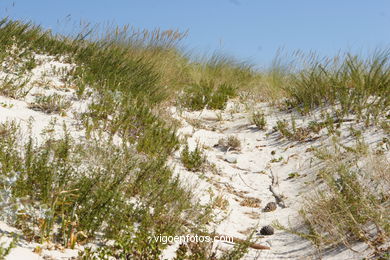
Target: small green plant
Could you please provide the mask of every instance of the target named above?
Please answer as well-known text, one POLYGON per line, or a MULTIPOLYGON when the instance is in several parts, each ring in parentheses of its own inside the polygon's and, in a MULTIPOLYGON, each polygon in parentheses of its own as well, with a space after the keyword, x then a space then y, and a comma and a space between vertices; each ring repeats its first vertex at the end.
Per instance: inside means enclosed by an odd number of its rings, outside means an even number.
POLYGON ((382 121, 380 125, 383 130, 386 134, 390 135, 390 123, 386 121, 382 121))
POLYGON ((230 85, 226 83, 221 84, 216 87, 214 81, 207 81, 203 80, 198 84, 194 84, 185 90, 184 94, 181 98, 181 104, 185 107, 191 110, 200 110, 206 107, 210 109, 224 109, 229 98, 234 97, 236 93, 235 89, 230 85))
POLYGON ((324 126, 324 124, 322 123, 320 123, 316 121, 310 121, 308 125, 308 129, 316 134, 318 134, 324 126))
POLYGON ((288 129, 288 122, 285 120, 282 121, 278 120, 275 129, 280 132, 280 134, 284 137, 288 139, 291 139, 293 135, 288 129))
MULTIPOLYGON (((5 257, 7 256, 16 245, 17 241, 16 237, 15 236, 7 246, 5 242, 4 243, 0 243, 0 260, 6 259, 5 257)), ((0 235, 0 239, 2 239, 2 237, 4 236, 0 235)))
POLYGON ((265 116, 263 112, 259 111, 252 113, 251 118, 251 123, 255 125, 261 130, 264 130, 266 128, 266 124, 267 124, 265 116))
POLYGON ((293 172, 288 174, 288 179, 292 179, 300 177, 300 174, 297 172, 293 172))
POLYGON ((64 113, 72 104, 72 102, 68 100, 64 97, 60 95, 56 94, 49 96, 38 96, 34 99, 36 100, 28 106, 29 108, 37 111, 41 111, 45 113, 51 114, 54 113, 64 113))
POLYGON ((189 149, 188 145, 186 145, 181 153, 181 159, 184 166, 187 170, 196 172, 197 171, 201 171, 206 161, 205 157, 200 149, 198 145, 196 147, 194 151, 189 151, 189 149))
POLYGON ((287 121, 285 120, 281 121, 277 121, 277 125, 273 128, 276 130, 280 132, 281 136, 289 140, 294 141, 303 141, 307 140, 310 136, 310 128, 308 127, 296 127, 296 124, 294 118, 292 121, 292 130, 289 129, 289 126, 287 121))
POLYGON ((26 89, 25 87, 28 82, 28 80, 19 78, 20 79, 8 78, 8 75, 5 79, 1 80, 0 85, 0 95, 16 99, 19 98, 23 98, 29 93, 30 89, 26 89))
POLYGON ((281 162, 283 159, 283 157, 278 157, 280 158, 275 158, 271 159, 271 161, 269 162, 274 163, 281 162))

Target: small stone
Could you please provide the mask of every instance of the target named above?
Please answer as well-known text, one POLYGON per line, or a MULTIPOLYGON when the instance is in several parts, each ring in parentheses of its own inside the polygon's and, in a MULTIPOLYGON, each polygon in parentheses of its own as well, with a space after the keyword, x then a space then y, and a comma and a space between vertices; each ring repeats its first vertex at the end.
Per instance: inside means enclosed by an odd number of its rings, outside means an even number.
POLYGON ((260 234, 263 235, 273 235, 274 233, 274 228, 271 226, 267 225, 267 226, 262 227, 260 231, 260 234))
POLYGON ((275 211, 277 207, 277 204, 274 202, 270 202, 268 203, 267 203, 264 209, 264 212, 268 212, 275 211))
POLYGON ((226 155, 224 159, 226 161, 230 163, 236 163, 237 162, 237 158, 234 156, 230 155, 226 155))

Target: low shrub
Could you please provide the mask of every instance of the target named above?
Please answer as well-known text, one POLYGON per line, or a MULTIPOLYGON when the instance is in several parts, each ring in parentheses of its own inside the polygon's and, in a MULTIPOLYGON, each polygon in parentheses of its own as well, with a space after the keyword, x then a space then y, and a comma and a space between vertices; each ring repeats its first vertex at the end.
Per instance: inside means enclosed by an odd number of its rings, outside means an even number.
MULTIPOLYGON (((38 242, 48 241, 61 244, 66 247, 74 247, 77 243, 94 240, 97 232, 106 239, 121 240, 124 230, 131 230, 136 226, 140 226, 138 231, 142 237, 155 232, 173 234, 181 229, 186 210, 198 207, 191 203, 191 194, 180 186, 178 179, 173 177, 171 171, 165 164, 165 158, 154 157, 154 160, 148 160, 131 147, 112 145, 109 139, 105 141, 93 139, 83 142, 73 140, 67 130, 62 138, 56 139, 48 135, 42 144, 37 144, 31 137, 22 147, 17 143, 20 138, 16 127, 9 124, 0 139, 0 177, 1 185, 7 185, 11 190, 1 202, 2 212, 1 216, 9 223, 22 230, 25 239, 38 242), (5 183, 9 179, 15 180, 9 184, 5 183)), ((149 253, 147 244, 136 244, 145 251, 149 253)))
POLYGON ((230 85, 226 83, 223 83, 217 86, 216 87, 214 81, 208 81, 202 80, 199 84, 195 84, 189 87, 185 90, 184 94, 180 99, 181 105, 191 110, 200 110, 204 108, 215 109, 224 109, 229 98, 235 97, 236 93, 235 89, 230 85))
POLYGON ((189 148, 187 144, 182 151, 181 154, 181 159, 184 166, 187 170, 192 171, 201 171, 206 161, 205 157, 202 152, 198 145, 196 147, 194 151, 189 151, 189 148))
POLYGON ((257 129, 264 130, 266 128, 266 124, 267 124, 265 116, 263 112, 259 111, 252 113, 251 118, 251 120, 250 120, 252 124, 257 125, 255 126, 259 128, 257 129))

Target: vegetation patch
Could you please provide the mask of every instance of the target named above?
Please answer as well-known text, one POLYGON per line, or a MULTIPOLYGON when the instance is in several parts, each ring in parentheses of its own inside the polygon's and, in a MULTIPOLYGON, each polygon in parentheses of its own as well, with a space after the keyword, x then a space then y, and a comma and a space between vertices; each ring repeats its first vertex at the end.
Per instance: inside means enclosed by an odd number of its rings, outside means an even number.
POLYGON ((209 109, 224 109, 228 100, 236 95, 236 90, 232 86, 227 83, 223 83, 217 86, 216 87, 214 81, 207 81, 203 80, 198 84, 194 84, 186 89, 185 90, 184 94, 181 98, 181 105, 191 110, 200 110, 207 107, 209 109))
POLYGON ((64 115, 66 110, 71 107, 72 103, 71 101, 67 100, 67 98, 58 94, 54 94, 50 96, 38 96, 36 97, 34 102, 29 104, 28 106, 29 108, 37 111, 41 111, 48 114, 57 113, 64 115))
POLYGON ((263 112, 262 111, 252 112, 251 118, 250 120, 252 124, 256 125, 257 128, 261 130, 267 129, 266 128, 266 124, 267 124, 265 116, 263 112))
MULTIPOLYGON (((54 134, 54 127, 42 134, 43 141, 38 143, 33 135, 23 135, 15 122, 0 124, 0 219, 22 231, 24 240, 41 243, 52 243, 69 249, 86 243, 105 244, 97 248, 88 248, 79 254, 81 259, 157 259, 168 245, 149 239, 155 235, 178 235, 190 232, 205 235, 205 224, 212 222, 212 206, 226 211, 230 202, 220 195, 209 205, 202 206, 197 203, 191 191, 184 188, 167 165, 167 161, 180 146, 173 120, 165 120, 166 108, 175 104, 189 110, 215 109, 224 110, 229 99, 238 97, 251 99, 255 102, 266 101, 290 112, 310 113, 317 109, 322 110, 321 120, 298 126, 295 119, 278 121, 274 130, 279 132, 281 137, 297 142, 310 141, 325 130, 331 135, 341 135, 341 123, 348 121, 363 122, 365 126, 379 125, 384 135, 389 135, 390 78, 389 53, 386 49, 365 60, 350 54, 332 59, 310 60, 296 70, 288 69, 276 61, 270 70, 255 70, 249 65, 224 56, 214 55, 205 59, 190 58, 180 50, 179 43, 187 34, 170 30, 135 31, 127 26, 104 32, 91 30, 73 37, 58 36, 33 24, 1 19, 0 27, 0 96, 24 100, 33 87, 46 85, 45 76, 32 82, 30 77, 43 60, 39 58, 41 54, 54 60, 71 64, 71 69, 54 69, 50 73, 61 76, 62 87, 74 89, 79 103, 88 101, 87 110, 75 114, 81 129, 85 131, 85 139, 75 140, 64 124, 62 136, 54 134)), ((351 247, 356 240, 366 243, 378 257, 386 257, 386 244, 389 240, 389 163, 385 157, 389 142, 384 138, 379 149, 374 154, 363 140, 363 132, 350 126, 350 136, 357 139, 354 147, 336 143, 331 152, 324 148, 314 148, 316 158, 322 160, 325 166, 317 175, 319 187, 307 200, 300 213, 306 224, 307 230, 298 234, 309 239, 320 248, 342 244, 351 247)), ((38 96, 28 107, 49 114, 60 114, 64 116, 73 103, 62 96, 57 94, 49 96, 38 96)), ((176 259, 218 259, 210 243, 190 243, 179 247, 176 259)), ((184 168, 192 172, 205 171, 206 157, 198 145, 192 152, 186 144, 180 155, 184 168)), ((219 259, 241 259, 247 250, 248 242, 244 241, 222 255, 219 259)), ((250 122, 262 131, 267 128, 267 118, 261 110, 251 114, 250 122)), ((242 144, 236 136, 220 139, 218 144, 225 149, 239 150, 242 144)), ((261 199, 241 196, 240 206, 260 208, 261 199)), ((8 254, 14 243, 8 246, 0 245, 0 259, 8 254)), ((283 158, 272 151, 271 163, 283 162, 283 158)), ((288 174, 288 179, 296 179, 300 176, 296 171, 288 174)), ((36 246, 36 253, 42 252, 42 247, 36 246)), ((1 109, 13 107, 4 103, 1 109)), ((195 119, 192 125, 202 127, 195 119)), ((217 119, 223 121, 222 111, 217 119)))
POLYGON ((379 115, 388 110, 389 104, 390 65, 389 60, 389 50, 383 50, 375 53, 370 57, 364 60, 352 54, 348 54, 330 59, 318 60, 314 58, 305 61, 306 66, 297 73, 292 75, 292 79, 285 89, 289 97, 288 102, 291 107, 299 108, 300 111, 306 113, 315 108, 328 105, 337 105, 341 106, 340 115, 355 114, 360 118, 371 117, 375 120, 379 115))
MULTIPOLYGON (((185 210, 194 207, 190 202, 191 195, 179 185, 178 180, 172 177, 172 172, 165 165, 164 158, 157 158, 153 161, 146 161, 131 148, 126 146, 116 146, 102 140, 90 140, 85 143, 74 141, 65 128, 65 135, 58 140, 48 136, 41 146, 35 143, 32 138, 20 146, 17 141, 20 137, 17 128, 13 123, 2 127, 6 130, 0 140, 1 185, 12 193, 3 194, 1 203, 2 207, 2 218, 22 231, 26 240, 42 243, 48 241, 72 248, 75 244, 96 239, 96 233, 119 242, 126 238, 126 232, 134 231, 141 238, 132 241, 132 247, 146 252, 150 245, 142 238, 155 232, 163 234, 177 234, 182 226, 181 216, 185 210)), ((163 245, 159 244, 156 250, 160 250, 163 245)))
POLYGON ((181 159, 184 166, 187 170, 196 172, 197 171, 201 171, 203 168, 206 161, 206 159, 198 145, 196 147, 193 151, 190 151, 188 145, 186 145, 183 149, 181 153, 181 159))

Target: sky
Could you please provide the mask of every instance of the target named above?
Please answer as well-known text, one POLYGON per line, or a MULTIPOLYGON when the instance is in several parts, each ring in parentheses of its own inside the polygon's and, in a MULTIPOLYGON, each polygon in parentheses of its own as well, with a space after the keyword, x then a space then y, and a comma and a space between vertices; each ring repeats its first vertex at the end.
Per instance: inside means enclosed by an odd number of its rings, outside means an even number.
POLYGON ((138 28, 155 29, 153 28, 188 30, 188 35, 183 42, 186 50, 201 55, 216 53, 222 53, 259 66, 268 66, 278 52, 289 53, 299 50, 305 53, 315 52, 322 56, 331 56, 348 51, 363 55, 378 48, 390 48, 390 0, 200 0, 43 0, 0 0, 0 16, 29 21, 56 32, 67 33, 75 31, 80 21, 98 24, 132 25, 138 28))

